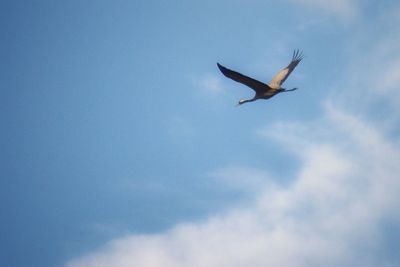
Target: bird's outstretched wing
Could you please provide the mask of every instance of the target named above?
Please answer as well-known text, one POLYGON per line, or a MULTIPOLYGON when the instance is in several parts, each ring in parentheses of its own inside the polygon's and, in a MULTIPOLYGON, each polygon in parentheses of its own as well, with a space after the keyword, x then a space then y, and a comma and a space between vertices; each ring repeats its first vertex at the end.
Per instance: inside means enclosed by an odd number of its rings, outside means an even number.
POLYGON ((249 87, 259 94, 269 90, 270 88, 268 85, 263 83, 259 81, 244 75, 240 73, 229 69, 225 67, 218 63, 217 64, 217 65, 220 70, 223 74, 225 76, 235 81, 243 84, 249 87))
POLYGON ((293 54, 292 59, 289 65, 276 74, 268 84, 270 87, 275 89, 279 89, 283 83, 294 69, 303 58, 303 57, 302 53, 298 50, 294 50, 293 54))

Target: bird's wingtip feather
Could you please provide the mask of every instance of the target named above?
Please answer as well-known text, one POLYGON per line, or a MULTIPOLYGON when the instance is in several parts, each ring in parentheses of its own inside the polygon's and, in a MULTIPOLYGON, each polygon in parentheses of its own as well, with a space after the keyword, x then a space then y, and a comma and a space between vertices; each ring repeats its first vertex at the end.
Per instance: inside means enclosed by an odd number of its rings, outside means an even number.
POLYGON ((222 72, 225 68, 226 70, 226 68, 217 62, 218 69, 219 68, 222 72))
POLYGON ((301 52, 300 49, 294 49, 292 59, 292 61, 301 61, 304 57, 302 50, 301 52))

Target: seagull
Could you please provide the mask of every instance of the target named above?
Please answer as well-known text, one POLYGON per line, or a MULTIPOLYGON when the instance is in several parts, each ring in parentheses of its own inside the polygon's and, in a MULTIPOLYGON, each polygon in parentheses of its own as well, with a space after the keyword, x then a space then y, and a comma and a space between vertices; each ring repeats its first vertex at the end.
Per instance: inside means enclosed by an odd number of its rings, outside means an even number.
POLYGON ((292 59, 288 66, 283 69, 276 74, 268 84, 259 81, 227 68, 218 63, 217 65, 223 75, 235 81, 243 84, 249 87, 255 91, 254 97, 250 99, 242 99, 237 103, 240 105, 260 99, 268 99, 274 96, 279 93, 293 91, 299 88, 286 89, 281 86, 295 68, 303 58, 302 53, 298 50, 294 50, 293 53, 292 59))

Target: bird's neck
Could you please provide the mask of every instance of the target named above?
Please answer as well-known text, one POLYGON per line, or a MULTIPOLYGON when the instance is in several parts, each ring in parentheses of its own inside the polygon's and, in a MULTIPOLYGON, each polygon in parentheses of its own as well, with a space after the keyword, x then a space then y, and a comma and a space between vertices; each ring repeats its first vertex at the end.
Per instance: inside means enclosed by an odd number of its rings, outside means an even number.
POLYGON ((252 102, 256 100, 257 100, 257 98, 254 98, 250 99, 243 99, 239 101, 239 105, 241 105, 248 102, 252 102))

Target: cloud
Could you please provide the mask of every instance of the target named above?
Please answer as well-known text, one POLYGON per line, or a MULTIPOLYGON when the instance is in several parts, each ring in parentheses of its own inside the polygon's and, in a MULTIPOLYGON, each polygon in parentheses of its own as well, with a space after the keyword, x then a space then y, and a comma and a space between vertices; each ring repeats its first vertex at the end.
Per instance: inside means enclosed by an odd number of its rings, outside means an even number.
POLYGON ((400 56, 397 51, 400 43, 400 32, 392 26, 400 23, 400 6, 394 7, 390 11, 386 9, 386 12, 381 11, 374 15, 374 19, 365 18, 365 22, 357 26, 355 30, 355 37, 349 42, 349 46, 347 52, 347 65, 342 69, 345 69, 342 76, 335 82, 336 94, 331 97, 337 99, 336 104, 340 103, 340 106, 351 107, 351 112, 362 112, 370 118, 380 116, 379 120, 384 121, 389 120, 392 125, 396 125, 400 114, 400 107, 398 104, 400 100, 400 91, 398 90, 400 85, 400 56))
POLYGON ((400 98, 400 93, 398 93, 398 88, 400 84, 400 56, 397 51, 400 40, 400 35, 398 32, 395 37, 393 35, 389 38, 384 38, 380 41, 378 46, 370 50, 367 62, 363 62, 368 66, 365 70, 367 75, 363 75, 366 82, 365 86, 371 90, 391 99, 396 98, 396 103, 400 98))
POLYGON ((223 93, 225 90, 222 84, 222 82, 220 78, 215 75, 207 74, 209 75, 204 75, 203 77, 198 80, 195 81, 196 86, 199 87, 205 92, 211 95, 217 95, 223 93))
POLYGON ((271 175, 266 171, 248 167, 242 166, 226 166, 228 167, 221 168, 209 173, 209 176, 216 178, 216 180, 222 182, 223 186, 230 189, 254 193, 259 191, 260 184, 265 184, 267 180, 271 180, 271 175))
MULTIPOLYGON (((397 196, 400 188, 400 181, 397 175, 400 171, 400 149, 396 145, 385 139, 383 134, 367 123, 352 115, 337 110, 333 104, 326 104, 324 120, 300 127, 292 123, 287 125, 281 124, 272 126, 271 130, 263 133, 278 133, 285 130, 286 125, 302 143, 295 151, 302 162, 302 166, 290 184, 285 186, 275 184, 270 180, 263 182, 260 177, 267 179, 268 175, 263 171, 230 168, 216 171, 215 175, 236 180, 240 179, 256 181, 261 190, 251 204, 209 218, 205 221, 180 224, 166 232, 152 235, 131 235, 111 241, 106 246, 95 252, 67 263, 69 267, 88 266, 131 266, 140 267, 217 266, 221 267, 262 266, 390 266, 391 262, 378 256, 379 248, 385 245, 382 235, 382 222, 399 219, 400 203, 397 196), (346 136, 347 138, 332 139, 332 136, 346 136), (323 130, 329 126, 329 133, 323 130)), ((283 145, 291 150, 296 140, 289 135, 288 139, 279 138, 283 145)))
POLYGON ((358 9, 359 9, 358 2, 357 0, 339 0, 335 1, 323 0, 291 0, 292 2, 312 8, 326 11, 342 17, 345 17, 350 18, 355 16, 359 12, 358 9))

